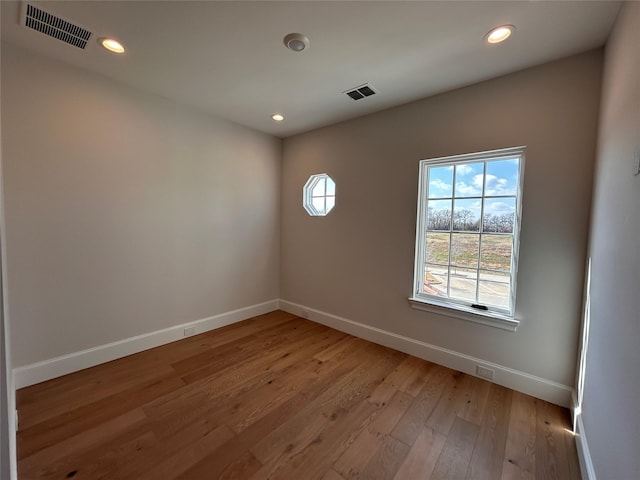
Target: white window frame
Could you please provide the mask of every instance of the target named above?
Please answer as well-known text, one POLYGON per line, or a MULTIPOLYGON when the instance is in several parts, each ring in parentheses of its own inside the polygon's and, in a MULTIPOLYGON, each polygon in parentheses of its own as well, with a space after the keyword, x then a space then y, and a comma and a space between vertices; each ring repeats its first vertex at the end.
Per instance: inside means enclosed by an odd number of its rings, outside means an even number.
POLYGON ((336 185, 334 180, 326 173, 319 174, 315 174, 310 176, 303 188, 303 206, 310 216, 325 216, 335 208, 336 192, 336 185), (324 190, 323 195, 318 196, 314 196, 313 191, 320 180, 325 180, 324 185, 324 190), (313 201, 314 198, 323 198, 324 210, 320 211, 314 206, 313 201), (333 195, 327 194, 327 184, 330 180, 333 184, 333 195), (327 198, 333 198, 333 205, 327 210, 327 198))
MULTIPOLYGON (((515 147, 504 149, 421 160, 419 164, 419 180, 417 214, 413 295, 408 299, 413 308, 471 321, 508 330, 515 331, 520 321, 515 316, 516 285, 518 264, 525 153, 526 147, 515 147), (425 262, 426 258, 426 242, 429 183, 429 167, 465 164, 512 158, 519 157, 519 166, 511 259, 510 308, 506 309, 488 305, 483 306, 486 310, 471 306, 471 302, 429 294, 423 291, 425 262)), ((485 195, 486 181, 483 181, 481 198, 500 198, 492 195, 485 195)), ((483 232, 481 228, 478 234, 481 249, 482 236, 491 232, 483 232)), ((453 184, 452 190, 456 181, 454 168, 453 184)), ((451 269, 451 257, 449 256, 448 263, 451 269)), ((454 232, 452 223, 449 232, 454 232)), ((480 219, 484 218, 482 209, 480 219)), ((486 176, 486 162, 484 172, 486 176)))

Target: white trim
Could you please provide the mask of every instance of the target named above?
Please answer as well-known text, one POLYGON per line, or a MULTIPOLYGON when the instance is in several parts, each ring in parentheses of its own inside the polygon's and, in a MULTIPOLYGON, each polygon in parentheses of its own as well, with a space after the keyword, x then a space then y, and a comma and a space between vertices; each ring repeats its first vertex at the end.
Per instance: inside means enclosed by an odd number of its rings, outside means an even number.
POLYGON ((571 402, 572 400, 572 408, 570 408, 571 422, 573 429, 574 435, 577 429, 577 418, 580 413, 580 408, 577 401, 577 392, 575 388, 572 393, 571 402))
POLYGON ((13 375, 16 389, 21 388, 120 358, 184 338, 184 328, 189 327, 195 328, 195 334, 202 333, 279 309, 279 300, 275 299, 270 301, 219 314, 191 322, 176 325, 171 327, 106 344, 43 361, 13 369, 13 375))
POLYGON ((499 149, 489 150, 480 152, 476 152, 461 154, 423 159, 421 161, 427 161, 431 164, 437 164, 453 162, 465 162, 482 161, 488 158, 510 157, 515 155, 519 155, 526 151, 526 145, 522 145, 520 146, 510 147, 499 149))
POLYGON ((582 415, 579 413, 575 413, 575 428, 574 426, 575 433, 576 445, 578 456, 581 473, 584 480, 597 480, 590 453, 587 441, 586 434, 582 420, 582 415))
POLYGON ((409 298, 408 300, 412 308, 419 310, 432 312, 438 314, 494 327, 509 331, 515 332, 519 324, 519 321, 493 312, 482 313, 478 311, 474 311, 461 305, 449 304, 438 305, 432 300, 427 301, 419 298, 409 298))
MULTIPOLYGON (((11 413, 16 410, 16 389, 12 375, 10 318, 9 320, 7 265, 5 206, 4 167, 0 148, 0 274, 0 290, 2 311, 0 318, 4 335, 4 344, 0 346, 0 355, 4 356, 2 366, 5 370, 6 396, 6 404, 0 401, 1 408, 6 408, 7 420, 7 435, 9 455, 9 475, 11 480, 16 480, 18 476, 17 471, 17 444, 16 440, 17 418, 11 413)), ((22 9, 27 9, 23 4, 22 9)))
POLYGON ((573 389, 568 386, 530 374, 464 354, 387 331, 281 299, 280 304, 280 309, 356 336, 465 373, 476 376, 476 366, 480 365, 493 369, 495 373, 494 383, 504 386, 565 407, 570 407, 573 389))

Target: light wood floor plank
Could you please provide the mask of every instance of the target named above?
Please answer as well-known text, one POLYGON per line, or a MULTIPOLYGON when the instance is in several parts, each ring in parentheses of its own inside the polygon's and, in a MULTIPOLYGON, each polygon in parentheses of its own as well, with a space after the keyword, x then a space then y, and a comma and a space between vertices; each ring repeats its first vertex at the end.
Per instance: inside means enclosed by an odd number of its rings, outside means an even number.
POLYGON ((474 377, 470 377, 471 386, 470 387, 471 393, 464 408, 458 414, 460 417, 479 426, 481 425, 482 419, 484 414, 484 410, 489 394, 491 383, 483 379, 474 377))
POLYGON ((508 429, 512 398, 512 390, 492 383, 477 441, 472 456, 467 474, 467 480, 494 480, 500 478, 504 460, 508 429))
POLYGON ((411 406, 395 427, 392 433, 394 437, 408 445, 413 445, 417 437, 425 426, 427 420, 435 408, 442 394, 450 382, 453 371, 442 367, 430 369, 428 376, 425 379, 425 383, 415 402, 411 406))
POLYGON ((146 471, 138 477, 138 480, 156 480, 160 478, 174 478, 186 471, 205 457, 213 450, 215 450, 234 436, 232 431, 227 426, 223 425, 200 437, 195 441, 186 443, 182 442, 175 445, 175 453, 169 455, 161 462, 146 471))
POLYGON ((342 476, 335 471, 336 470, 330 469, 332 470, 328 470, 324 477, 323 476, 322 480, 346 480, 342 476))
POLYGON ((417 438, 406 458, 396 473, 394 480, 419 479, 426 479, 430 478, 434 470, 447 438, 446 436, 430 428, 426 427, 422 431, 417 438))
POLYGON ((364 480, 392 480, 400 466, 408 455, 410 447, 390 436, 386 436, 361 474, 360 478, 364 480))
POLYGON ((432 480, 438 480, 461 479, 465 477, 475 444, 478 436, 479 428, 478 426, 457 417, 454 420, 451 430, 448 435, 431 477, 432 480))
POLYGON ((385 438, 393 429, 399 420, 414 400, 411 396, 397 390, 393 397, 380 413, 371 423, 368 428, 363 431, 332 467, 345 478, 358 477, 365 468, 385 438))
POLYGON ((502 480, 535 478, 535 462, 536 454, 535 450, 536 440, 536 402, 534 398, 518 392, 513 392, 507 440, 503 464, 502 480))
POLYGON ((418 395, 425 385, 425 378, 434 365, 434 364, 427 362, 415 357, 409 357, 408 361, 410 361, 415 364, 415 367, 408 377, 407 377, 402 385, 400 385, 399 390, 414 397, 418 395))
POLYGON ((65 439, 90 429, 101 423, 107 422, 117 416, 123 415, 148 401, 184 386, 184 382, 178 378, 169 376, 156 381, 141 384, 139 387, 128 390, 87 405, 24 429, 20 429, 18 436, 22 442, 18 454, 19 460, 27 457, 46 447, 57 445, 65 439))
POLYGON ((454 420, 458 414, 464 410, 471 395, 471 377, 463 373, 458 372, 454 372, 448 378, 448 383, 447 387, 441 396, 435 408, 425 423, 426 426, 447 435, 451 428, 454 420))
POLYGON ((263 465, 248 451, 236 460, 228 465, 220 474, 218 478, 220 480, 240 480, 252 477, 263 465))
POLYGON ((568 414, 568 410, 536 399, 536 420, 537 424, 536 439, 536 476, 540 478, 555 479, 578 479, 572 474, 568 455, 575 453, 575 448, 568 452, 564 437, 571 435, 568 414))
POLYGON ((370 396, 368 401, 375 403, 383 403, 388 401, 411 376, 415 372, 416 368, 414 361, 415 357, 406 357, 398 367, 386 377, 384 379, 374 390, 370 396))

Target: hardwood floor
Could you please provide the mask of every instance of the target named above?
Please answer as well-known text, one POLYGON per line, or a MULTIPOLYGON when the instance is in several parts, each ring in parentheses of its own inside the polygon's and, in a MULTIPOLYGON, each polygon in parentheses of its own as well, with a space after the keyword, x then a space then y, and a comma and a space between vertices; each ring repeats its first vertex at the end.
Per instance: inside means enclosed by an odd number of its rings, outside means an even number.
POLYGON ((20 422, 18 449, 20 479, 147 479, 151 480, 258 479, 332 480, 363 479, 580 479, 577 457, 568 410, 543 401, 278 311, 17 391, 20 422))

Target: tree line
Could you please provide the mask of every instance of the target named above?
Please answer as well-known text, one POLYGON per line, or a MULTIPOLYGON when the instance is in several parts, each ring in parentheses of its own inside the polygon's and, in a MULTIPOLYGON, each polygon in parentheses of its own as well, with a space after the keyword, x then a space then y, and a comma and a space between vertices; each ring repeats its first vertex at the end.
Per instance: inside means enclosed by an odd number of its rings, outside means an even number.
MULTIPOLYGON (((470 210, 466 209, 456 210, 452 217, 451 210, 436 210, 429 207, 427 226, 428 230, 434 230, 449 231, 453 219, 453 230, 464 231, 480 231, 480 219, 470 210)), ((483 217, 483 231, 491 233, 512 233, 514 225, 514 215, 510 214, 494 215, 490 213, 485 213, 483 217)))

